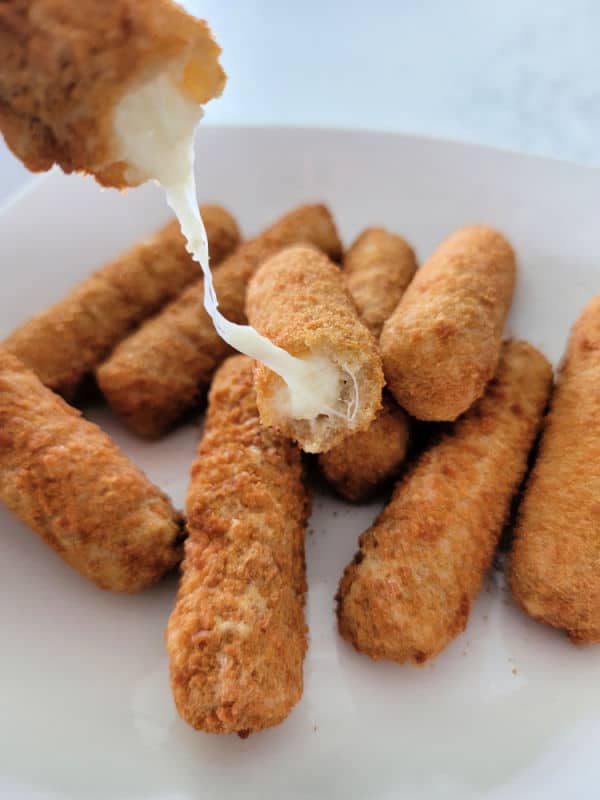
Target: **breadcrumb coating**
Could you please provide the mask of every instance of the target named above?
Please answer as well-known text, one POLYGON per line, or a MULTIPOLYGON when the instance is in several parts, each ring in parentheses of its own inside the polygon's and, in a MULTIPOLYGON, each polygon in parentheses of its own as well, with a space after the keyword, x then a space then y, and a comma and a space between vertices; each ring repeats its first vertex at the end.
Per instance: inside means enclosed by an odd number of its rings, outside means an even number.
POLYGON ((260 425, 253 386, 252 361, 244 356, 233 356, 220 367, 211 385, 205 431, 191 473, 187 499, 188 536, 176 605, 168 623, 167 640, 172 688, 178 712, 194 728, 215 733, 237 732, 243 735, 280 723, 300 699, 303 689, 303 662, 307 645, 304 606, 305 591, 304 530, 311 503, 302 482, 301 454, 292 443, 260 425))
POLYGON ((67 174, 75 171, 92 173, 101 184, 118 187, 129 185, 124 175, 128 165, 121 160, 113 128, 114 111, 120 99, 128 92, 178 62, 182 64, 181 91, 200 105, 223 92, 225 75, 218 61, 220 51, 205 22, 195 19, 170 0, 76 0, 12 0, 0 4, 0 50, 2 57, 0 76, 0 128, 10 149, 31 171, 45 171, 57 163, 67 174))
POLYGON ((553 380, 551 366, 541 354, 525 342, 509 342, 504 345, 497 372, 482 399, 455 423, 452 431, 423 455, 398 485, 391 500, 372 527, 359 538, 360 550, 341 578, 338 596, 338 622, 341 635, 372 658, 421 664, 437 654, 465 628, 471 608, 493 556, 514 495, 524 475, 529 452, 538 430, 553 380))
MULTIPOLYGON (((73 397, 84 376, 95 368, 133 328, 182 292, 185 287, 197 280, 200 270, 187 251, 177 220, 168 223, 153 236, 130 249, 80 283, 62 300, 18 327, 3 343, 4 347, 35 372, 45 385, 69 399, 73 397)), ((211 247, 211 260, 216 265, 233 251, 239 242, 240 236, 236 221, 224 208, 206 205, 201 207, 211 247)))
POLYGON ((344 255, 343 266, 347 289, 353 300, 363 321, 376 338, 380 336, 383 325, 395 309, 416 272, 417 264, 413 249, 403 238, 382 228, 368 228, 362 232, 344 255))
POLYGON ((392 316, 385 323, 380 341, 386 380, 391 391, 400 405, 419 420, 452 421, 465 411, 483 394, 485 386, 494 374, 500 353, 502 332, 514 291, 516 269, 514 252, 506 239, 497 231, 479 225, 460 229, 443 242, 417 273, 392 316))
POLYGON ((515 598, 529 615, 540 621, 565 630, 573 643, 582 644, 600 642, 600 365, 600 294, 585 307, 572 329, 538 453, 518 514, 518 521, 508 569, 509 584, 515 598))
POLYGON ((319 467, 327 480, 341 496, 352 502, 360 502, 366 500, 379 488, 396 475, 406 456, 409 442, 410 424, 408 416, 388 395, 384 394, 382 407, 371 424, 366 430, 348 436, 339 444, 327 452, 319 455, 319 467))
POLYGON ((43 385, 35 375, 0 346, 0 499, 70 565, 101 588, 125 592, 137 591, 153 583, 179 562, 181 556, 182 522, 165 495, 134 466, 107 435, 43 385))

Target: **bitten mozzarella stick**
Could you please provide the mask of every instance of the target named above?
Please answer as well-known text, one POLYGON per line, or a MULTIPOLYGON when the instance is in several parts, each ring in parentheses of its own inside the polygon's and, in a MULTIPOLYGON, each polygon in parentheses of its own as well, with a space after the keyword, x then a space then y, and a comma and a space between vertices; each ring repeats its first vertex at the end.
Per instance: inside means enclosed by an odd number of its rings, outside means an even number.
POLYGON ((486 384, 494 374, 500 352, 502 331, 514 290, 516 269, 514 252, 505 238, 492 228, 474 226, 459 230, 442 243, 427 262, 420 268, 396 309, 384 326, 380 341, 386 380, 398 403, 412 415, 423 420, 452 421, 469 408, 482 394, 486 384))
POLYGON ((289 441, 260 425, 255 399, 251 359, 238 355, 227 360, 215 375, 210 392, 205 432, 192 468, 187 500, 188 536, 176 605, 168 623, 167 638, 172 688, 179 715, 193 727, 215 733, 237 732, 245 734, 280 723, 303 695, 303 662, 307 644, 304 616, 305 575, 304 530, 311 503, 301 480, 302 466, 299 450, 289 441))
POLYGON ((128 592, 137 591, 156 581, 180 561, 181 519, 165 495, 144 476, 97 426, 83 419, 80 414, 42 384, 35 375, 13 356, 0 347, 0 500, 28 525, 69 564, 102 588, 128 592))
POLYGON ((535 619, 565 630, 574 644, 600 643, 600 306, 600 294, 586 307, 573 327, 545 426, 538 455, 519 510, 514 542, 509 562, 508 578, 513 595, 526 612, 535 619))
POLYGON ((382 407, 371 424, 366 430, 348 436, 339 444, 328 451, 319 455, 319 466, 327 480, 341 496, 352 502, 359 502, 368 498, 384 483, 396 475, 400 466, 404 462, 408 448, 410 425, 408 417, 393 399, 384 394, 382 407))
MULTIPOLYGON (((4 342, 4 347, 35 372, 45 385, 69 398, 87 373, 95 368, 134 326, 158 310, 198 277, 200 269, 187 252, 177 221, 172 221, 159 230, 154 236, 130 249, 80 283, 66 298, 17 328, 4 342)), ((233 251, 240 238, 236 222, 226 210, 218 206, 202 206, 202 211, 209 238, 213 264, 218 263, 233 251)))
MULTIPOLYGON (((111 406, 135 432, 141 435, 155 437, 167 430, 184 412, 195 405, 207 389, 214 371, 231 351, 228 345, 220 338, 203 306, 204 284, 202 280, 190 287, 177 299, 121 343, 97 371, 98 383, 111 406)), ((341 246, 333 220, 328 210, 322 205, 309 205, 294 209, 257 237, 244 243, 215 271, 214 284, 220 309, 226 317, 235 322, 245 323, 244 306, 247 282, 262 260, 288 245, 297 242, 310 242, 334 258, 340 258, 341 246)))
POLYGON ((226 79, 218 61, 220 51, 205 23, 191 17, 171 0, 113 0, 107 3, 90 0, 13 0, 0 4, 0 50, 3 59, 0 74, 0 127, 9 147, 33 172, 46 170, 56 163, 66 172, 81 171, 94 174, 101 184, 119 187, 136 184, 150 176, 129 168, 129 148, 138 131, 144 131, 144 148, 152 150, 156 128, 163 124, 146 103, 152 97, 158 107, 177 97, 168 122, 172 129, 187 114, 187 104, 203 104, 221 93, 226 79), (146 86, 150 90, 140 95, 139 90, 146 86))
POLYGON ((273 343, 313 368, 309 379, 291 387, 263 364, 257 363, 254 375, 261 422, 296 440, 306 452, 324 452, 339 443, 345 436, 368 427, 381 405, 381 393, 384 383, 380 357, 374 338, 360 320, 354 306, 345 290, 342 275, 327 257, 312 247, 298 245, 287 249, 263 263, 249 284, 246 308, 250 324, 273 343), (325 393, 331 396, 332 402, 327 408, 321 405, 325 393))
POLYGON ((540 424, 551 386, 553 372, 546 358, 525 342, 508 342, 504 346, 495 378, 489 385, 482 399, 455 424, 453 431, 425 454, 398 485, 392 499, 371 528, 360 537, 360 550, 341 580, 338 597, 338 618, 340 634, 372 658, 420 664, 439 653, 466 626, 468 615, 489 566, 510 507, 511 500, 525 472, 528 454, 540 424))
POLYGON ((416 271, 417 267, 414 251, 404 239, 381 228, 368 228, 360 235, 345 254, 343 265, 347 288, 364 322, 376 338, 380 336, 383 325, 395 309, 416 271))

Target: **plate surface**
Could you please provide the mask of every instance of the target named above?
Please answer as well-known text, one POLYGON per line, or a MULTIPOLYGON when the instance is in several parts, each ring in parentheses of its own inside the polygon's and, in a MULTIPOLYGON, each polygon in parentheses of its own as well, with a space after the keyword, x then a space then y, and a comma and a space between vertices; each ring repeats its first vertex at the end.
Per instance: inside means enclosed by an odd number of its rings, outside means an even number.
MULTIPOLYGON (((7 511, 0 508, 0 614, 2 634, 0 665, 0 796, 14 799, 176 800, 258 798, 488 798, 592 796, 600 782, 597 742, 600 731, 600 648, 575 649, 560 633, 533 623, 515 608, 498 573, 491 574, 472 614, 468 628, 433 664, 420 668, 373 662, 356 653, 337 636, 332 601, 342 569, 355 551, 357 535, 371 522, 379 505, 352 508, 318 492, 307 542, 309 589, 307 615, 310 631, 303 699, 283 725, 245 740, 196 733, 177 718, 170 694, 163 633, 177 587, 175 576, 135 597, 104 594, 67 567, 7 511)), ((323 200, 331 205, 346 243, 368 224, 382 224, 408 237, 423 260, 452 229, 470 222, 489 223, 504 230, 518 251, 521 275, 508 331, 528 338, 557 363, 569 328, 585 301, 600 289, 600 173, 585 168, 462 145, 365 132, 288 129, 203 128, 198 137, 198 177, 200 200, 230 206, 248 236, 300 201, 323 200)), ((92 180, 53 174, 41 181, 0 215, 0 335, 65 293, 71 285, 168 217, 160 191, 150 185, 123 195, 98 189, 92 180)), ((141 443, 125 431, 104 408, 89 412, 180 506, 199 426, 189 424, 157 444, 141 443)))

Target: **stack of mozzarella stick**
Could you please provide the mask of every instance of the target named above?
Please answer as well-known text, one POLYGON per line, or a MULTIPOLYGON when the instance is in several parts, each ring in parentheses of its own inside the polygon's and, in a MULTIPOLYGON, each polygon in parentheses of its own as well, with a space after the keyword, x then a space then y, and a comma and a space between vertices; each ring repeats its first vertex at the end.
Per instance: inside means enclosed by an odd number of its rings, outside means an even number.
POLYGON ((600 642, 600 573, 595 569, 600 545, 600 432, 600 296, 591 302, 574 326, 554 391, 551 365, 527 342, 501 339, 515 284, 515 254, 502 234, 487 227, 466 227, 447 238, 418 270, 413 250, 403 238, 378 227, 365 230, 344 254, 330 212, 320 204, 293 209, 253 239, 241 242, 237 223, 223 207, 203 206, 221 308, 230 319, 249 323, 293 355, 325 354, 353 376, 353 418, 323 414, 316 422, 294 417, 278 402, 280 378, 263 365, 229 352, 202 307, 203 284, 173 222, 78 285, 64 300, 25 323, 0 345, 0 498, 81 574, 108 590, 132 592, 146 587, 182 561, 180 586, 167 629, 172 691, 181 716, 198 730, 246 734, 281 722, 301 697, 306 648, 304 534, 310 507, 305 470, 317 466, 334 489, 350 502, 361 502, 399 478, 383 511, 360 539, 358 553, 342 575, 336 600, 340 634, 369 657, 420 664, 439 653, 463 629, 493 557, 515 496, 523 492, 508 564, 509 584, 517 601, 530 616, 563 629, 575 643, 600 642), (81 381, 92 372, 113 410, 139 435, 159 438, 209 394, 205 428, 190 474, 185 520, 97 425, 87 422, 65 399, 76 402, 81 381), (427 448, 411 444, 415 419, 430 427, 427 448), (541 430, 541 441, 526 484, 533 445, 541 430), (319 454, 310 462, 301 451, 319 454))

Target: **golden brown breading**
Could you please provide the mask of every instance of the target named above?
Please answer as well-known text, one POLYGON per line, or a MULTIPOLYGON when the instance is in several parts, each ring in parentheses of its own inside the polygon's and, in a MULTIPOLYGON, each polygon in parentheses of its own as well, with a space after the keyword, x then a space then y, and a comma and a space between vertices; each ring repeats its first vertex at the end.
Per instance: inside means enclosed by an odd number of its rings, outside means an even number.
POLYGON ((586 307, 573 327, 545 426, 537 460, 530 477, 519 512, 515 538, 509 562, 508 576, 512 593, 525 611, 535 619, 566 630, 572 642, 579 644, 600 642, 600 305, 599 294, 586 307))
MULTIPOLYGON (((150 437, 157 437, 170 427, 185 411, 194 406, 205 393, 215 369, 231 351, 228 345, 220 338, 203 306, 203 280, 190 287, 176 300, 121 343, 97 371, 98 383, 111 406, 137 434, 150 437)), ((215 271, 214 284, 221 312, 231 321, 245 323, 244 305, 247 282, 262 260, 291 243, 303 241, 312 243, 334 258, 340 258, 341 246, 332 217, 326 207, 321 205, 300 206, 284 216, 255 238, 244 243, 215 271)))
MULTIPOLYGON (((272 342, 296 357, 321 355, 348 376, 353 375, 358 389, 358 405, 354 418, 321 414, 314 420, 293 418, 278 402, 278 393, 285 384, 281 377, 262 364, 256 363, 255 384, 261 422, 294 439, 306 452, 324 452, 339 443, 347 435, 367 428, 381 406, 381 393, 384 382, 380 356, 374 338, 360 319, 352 302, 345 289, 342 275, 327 257, 312 247, 297 245, 286 249, 264 262, 250 281, 246 304, 247 315, 251 325, 272 342)), ((353 394, 352 381, 346 380, 346 391, 353 394)))
POLYGON ((215 733, 256 731, 283 721, 303 692, 303 662, 307 644, 303 609, 305 592, 304 529, 311 503, 301 481, 302 469, 300 453, 292 443, 260 425, 255 399, 251 360, 241 355, 228 359, 215 375, 210 392, 205 432, 192 467, 187 499, 188 535, 177 602, 168 624, 167 636, 172 688, 180 716, 195 728, 215 733))
POLYGON ((482 399, 455 424, 453 431, 423 455, 397 487, 392 499, 371 528, 360 537, 360 550, 341 580, 338 597, 338 618, 340 634, 369 656, 419 664, 439 653, 465 627, 470 610, 492 558, 514 495, 524 474, 529 452, 539 426, 552 384, 552 370, 545 357, 525 342, 509 342, 504 345, 495 378, 489 385, 482 399))
POLYGON ((482 395, 486 384, 494 374, 500 352, 502 331, 514 290, 516 268, 513 250, 505 238, 495 230, 478 225, 459 230, 443 242, 417 273, 395 311, 385 324, 380 341, 386 379, 390 389, 401 406, 418 419, 445 421, 454 420, 482 395))
POLYGON ((408 415, 385 393, 383 399, 383 406, 367 430, 350 435, 339 444, 327 452, 319 455, 319 466, 328 482, 333 485, 340 495, 351 502, 359 502, 368 498, 384 483, 396 475, 406 456, 409 439, 410 424, 408 415))
POLYGON ((113 113, 118 102, 128 91, 168 68, 173 61, 181 60, 183 67, 181 90, 200 105, 222 93, 226 76, 217 61, 220 51, 205 23, 192 17, 171 0, 75 0, 12 0, 0 4, 0 50, 2 57, 0 76, 0 127, 10 149, 33 171, 44 171, 56 163, 66 172, 80 171, 92 173, 101 184, 121 187, 127 184, 124 174, 127 164, 120 160, 113 129, 113 113))
MULTIPOLYGON (((73 396, 83 377, 100 363, 120 340, 137 324, 158 310, 198 277, 200 269, 187 252, 178 222, 173 220, 158 231, 154 236, 130 249, 77 285, 64 299, 20 326, 4 341, 3 346, 35 372, 45 385, 69 398, 73 396)), ((237 223, 226 210, 218 206, 201 206, 210 243, 212 264, 217 264, 234 250, 240 239, 237 223)))
POLYGON ((395 309, 416 271, 417 265, 413 249, 403 238, 382 228, 368 228, 362 232, 345 254, 343 264, 346 285, 363 321, 377 339, 380 335, 383 325, 395 309))
POLYGON ((156 581, 179 561, 181 554, 181 520, 166 496, 131 463, 109 437, 42 384, 35 375, 0 346, 0 499, 68 563, 102 588, 128 592, 137 591, 156 581))

